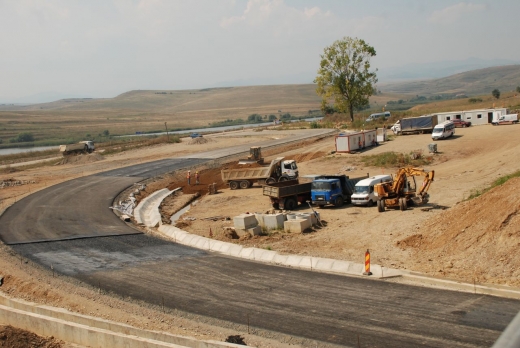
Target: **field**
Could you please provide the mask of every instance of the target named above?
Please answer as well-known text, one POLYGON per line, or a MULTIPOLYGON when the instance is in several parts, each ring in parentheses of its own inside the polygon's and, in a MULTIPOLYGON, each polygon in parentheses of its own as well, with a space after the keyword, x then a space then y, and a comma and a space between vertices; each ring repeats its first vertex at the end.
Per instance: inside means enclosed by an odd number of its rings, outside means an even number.
MULTIPOLYGON (((279 117, 287 112, 293 116, 315 116, 321 106, 321 100, 317 95, 313 84, 299 85, 254 86, 171 91, 155 90, 139 90, 127 92, 113 98, 101 99, 68 99, 47 103, 22 106, 16 105, 0 105, 0 147, 55 145, 89 139, 98 142, 110 141, 112 136, 170 130, 180 130, 208 126, 212 123, 239 119, 244 120, 256 113, 266 120, 272 115, 279 117), (10 143, 22 133, 30 133, 35 141, 10 143)), ((377 87, 380 92, 370 98, 370 109, 355 114, 360 126, 370 113, 381 111, 385 106, 394 116, 390 122, 400 117, 421 115, 425 113, 505 106, 514 109, 519 108, 520 103, 514 91, 519 81, 520 65, 476 70, 435 80, 406 82, 395 84, 383 84, 377 87), (480 98, 480 102, 470 103, 468 98, 435 101, 425 100, 423 105, 409 101, 418 96, 454 95, 460 93, 480 98), (503 94, 499 100, 491 98, 491 90, 498 87, 503 94), (404 105, 388 104, 404 100, 404 105)), ((337 115, 336 119, 346 119, 344 115, 337 115)), ((383 124, 371 124, 372 128, 383 124)))

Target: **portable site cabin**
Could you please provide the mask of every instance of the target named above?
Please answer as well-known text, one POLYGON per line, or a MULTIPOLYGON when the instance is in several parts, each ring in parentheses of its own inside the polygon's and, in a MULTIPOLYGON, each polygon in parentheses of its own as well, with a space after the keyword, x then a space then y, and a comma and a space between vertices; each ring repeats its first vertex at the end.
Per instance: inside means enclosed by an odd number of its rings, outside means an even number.
POLYGON ((387 141, 387 131, 386 127, 382 127, 384 128, 376 128, 376 140, 379 144, 380 143, 387 141))
POLYGON ((348 133, 343 133, 335 137, 336 152, 341 153, 348 153, 360 150, 367 147, 375 146, 377 141, 376 136, 376 130, 369 130, 365 131, 356 132, 348 133))
POLYGON ((456 119, 461 119, 465 121, 471 122, 472 125, 491 124, 493 119, 493 115, 496 114, 499 116, 505 115, 508 113, 506 108, 495 108, 493 109, 481 109, 462 111, 445 112, 436 114, 438 118, 438 123, 440 123, 456 119))

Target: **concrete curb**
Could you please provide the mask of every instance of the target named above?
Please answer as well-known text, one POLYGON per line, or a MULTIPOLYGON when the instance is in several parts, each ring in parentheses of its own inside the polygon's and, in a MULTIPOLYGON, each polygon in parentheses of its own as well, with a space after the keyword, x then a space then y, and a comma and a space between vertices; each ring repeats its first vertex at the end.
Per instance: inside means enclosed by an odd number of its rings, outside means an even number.
POLYGON ((175 348, 182 347, 205 348, 235 348, 244 346, 230 343, 214 341, 200 341, 192 338, 170 334, 163 332, 143 330, 128 325, 70 312, 64 309, 47 306, 9 298, 0 292, 0 324, 9 325, 35 333, 42 336, 52 336, 66 342, 94 348, 115 347, 152 348, 166 347, 175 348))
POLYGON ((168 196, 174 192, 181 189, 179 188, 170 191, 166 188, 159 190, 154 192, 147 197, 142 200, 134 210, 134 215, 135 219, 139 224, 143 224, 148 227, 154 227, 161 223, 161 216, 159 211, 159 207, 162 201, 168 196))
MULTIPOLYGON (((315 257, 294 255, 282 255, 275 251, 256 248, 245 248, 241 246, 191 234, 176 227, 169 225, 160 225, 158 231, 174 240, 175 242, 199 249, 216 252, 229 256, 255 261, 289 267, 332 273, 358 276, 362 276, 364 271, 364 264, 347 261, 315 257)), ((375 264, 371 264, 372 277, 377 278, 385 278, 398 276, 402 274, 402 271, 381 266, 375 264)))
MULTIPOLYGON (((223 242, 192 234, 170 225, 161 225, 158 229, 162 234, 172 238, 175 242, 200 249, 220 253, 225 255, 269 264, 334 274, 356 276, 363 276, 364 264, 347 261, 316 257, 293 255, 282 255, 275 251, 256 248, 245 248, 236 244, 223 242)), ((372 278, 382 279, 395 278, 402 278, 403 282, 412 284, 480 294, 509 298, 520 299, 520 290, 503 286, 494 286, 478 285, 430 277, 415 272, 384 267, 376 264, 371 264, 372 278)))

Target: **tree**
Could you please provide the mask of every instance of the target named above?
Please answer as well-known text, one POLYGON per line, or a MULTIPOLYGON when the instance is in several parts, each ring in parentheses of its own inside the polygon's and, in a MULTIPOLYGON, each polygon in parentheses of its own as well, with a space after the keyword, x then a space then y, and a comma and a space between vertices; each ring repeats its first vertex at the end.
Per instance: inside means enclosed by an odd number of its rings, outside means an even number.
POLYGON ((324 49, 324 53, 321 57, 320 67, 318 71, 318 75, 314 81, 318 86, 316 90, 317 94, 321 96, 323 100, 323 105, 326 105, 328 100, 334 99, 334 109, 344 113, 349 112, 351 120, 354 121, 354 110, 362 108, 368 104, 368 99, 374 92, 374 85, 377 81, 376 73, 370 71, 370 58, 376 55, 374 48, 368 45, 364 40, 348 37, 344 37, 343 39, 335 41, 332 45, 324 49))
POLYGON ((517 86, 516 91, 518 93, 520 93, 520 86, 517 86))
POLYGON ((494 89, 492 92, 492 96, 497 99, 501 98, 500 97, 500 91, 498 89, 494 89))
POLYGON ((109 130, 104 130, 102 134, 104 135, 102 136, 108 137, 110 134, 109 130))

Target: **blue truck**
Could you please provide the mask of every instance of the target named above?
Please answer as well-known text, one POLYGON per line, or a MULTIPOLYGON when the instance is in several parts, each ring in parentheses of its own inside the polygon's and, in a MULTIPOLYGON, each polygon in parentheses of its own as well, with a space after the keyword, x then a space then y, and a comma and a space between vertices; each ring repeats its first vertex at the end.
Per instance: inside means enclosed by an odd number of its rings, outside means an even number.
POLYGON ((361 180, 368 178, 368 173, 367 176, 350 179, 349 176, 343 175, 325 175, 316 177, 312 182, 311 189, 311 196, 312 204, 321 207, 328 205, 332 205, 336 207, 340 207, 345 203, 351 203, 351 196, 354 191, 355 184, 361 180))

